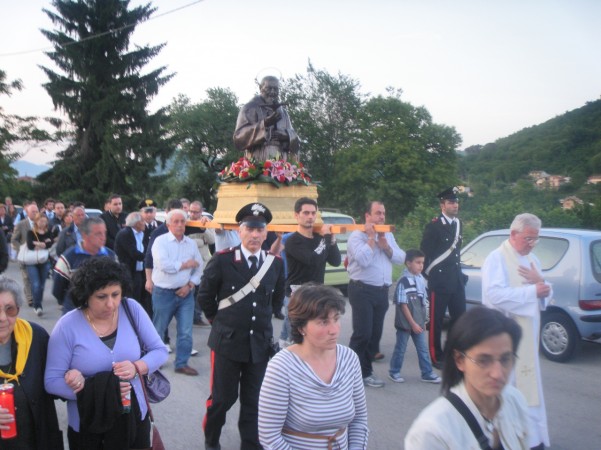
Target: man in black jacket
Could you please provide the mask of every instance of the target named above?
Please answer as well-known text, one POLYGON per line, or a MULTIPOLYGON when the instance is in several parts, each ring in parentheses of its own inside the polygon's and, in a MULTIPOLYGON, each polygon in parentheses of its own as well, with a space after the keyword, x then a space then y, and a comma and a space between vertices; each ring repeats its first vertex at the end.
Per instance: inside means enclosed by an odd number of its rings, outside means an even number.
POLYGON ((73 209, 73 223, 59 233, 56 249, 56 256, 58 258, 69 248, 81 241, 81 234, 79 229, 86 218, 85 209, 82 207, 78 206, 73 209))
POLYGON ((215 255, 208 263, 203 274, 198 294, 198 298, 207 318, 212 324, 208 345, 212 351, 211 393, 207 403, 207 411, 204 421, 205 449, 220 449, 219 440, 227 412, 235 402, 240 391, 240 408, 239 429, 241 437, 241 449, 261 449, 258 439, 258 401, 260 388, 272 349, 273 331, 271 320, 273 310, 281 310, 284 294, 284 273, 282 260, 261 250, 261 246, 267 235, 266 225, 272 220, 272 213, 261 203, 245 205, 238 213, 236 219, 240 226, 241 245, 223 251, 215 255), (261 278, 256 289, 247 288, 252 277, 261 278), (268 269, 261 275, 263 265, 268 269))
POLYGON ((104 220, 107 228, 107 232, 106 247, 114 250, 116 234, 125 226, 126 215, 123 211, 122 199, 119 195, 113 194, 108 199, 109 207, 108 211, 103 212, 100 217, 104 220))
POLYGON ((446 311, 448 306, 450 318, 450 328, 466 308, 465 291, 465 277, 461 271, 460 256, 462 241, 462 224, 457 217, 459 208, 456 186, 445 190, 438 194, 441 210, 441 214, 433 219, 425 228, 420 247, 426 256, 423 274, 428 281, 428 287, 430 303, 430 315, 429 348, 433 366, 442 369, 442 356, 441 331, 446 311))
POLYGON ((140 213, 136 212, 131 212, 126 218, 125 227, 118 232, 115 239, 115 251, 120 262, 126 266, 130 274, 132 281, 132 297, 142 305, 151 318, 152 308, 151 304, 145 303, 144 289, 145 283, 144 266, 143 262, 145 257, 143 241, 144 235, 145 223, 140 213))

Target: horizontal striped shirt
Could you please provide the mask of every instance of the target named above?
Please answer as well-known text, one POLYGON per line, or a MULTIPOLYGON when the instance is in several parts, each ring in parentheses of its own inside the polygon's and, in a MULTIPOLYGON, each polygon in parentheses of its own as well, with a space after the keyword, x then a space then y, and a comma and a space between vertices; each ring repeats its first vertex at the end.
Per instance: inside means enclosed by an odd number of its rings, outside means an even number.
POLYGON ((279 352, 269 363, 261 389, 259 404, 259 439, 265 450, 276 449, 327 449, 327 440, 306 438, 281 433, 283 428, 319 435, 332 436, 342 427, 346 427, 347 431, 337 438, 336 449, 366 449, 368 436, 367 411, 364 388, 358 356, 346 346, 336 345, 336 368, 331 383, 326 383, 317 376, 309 365, 296 354, 286 349, 279 352))

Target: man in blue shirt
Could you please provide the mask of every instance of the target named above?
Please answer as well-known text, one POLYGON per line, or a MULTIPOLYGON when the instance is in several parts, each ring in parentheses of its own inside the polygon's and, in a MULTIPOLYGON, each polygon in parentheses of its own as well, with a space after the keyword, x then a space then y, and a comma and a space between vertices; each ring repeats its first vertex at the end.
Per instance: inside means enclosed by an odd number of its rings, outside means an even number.
POLYGON ((374 350, 378 348, 382 332, 385 315, 389 305, 388 300, 389 288, 392 284, 392 264, 403 264, 405 257, 405 252, 399 248, 393 235, 389 232, 376 232, 373 226, 385 224, 385 208, 382 202, 376 201, 370 201, 365 208, 365 226, 364 231, 354 231, 349 237, 347 245, 349 281, 348 296, 352 309, 353 333, 350 342, 349 347, 355 351, 359 358, 365 387, 383 387, 385 383, 373 374, 372 361, 374 350))
POLYGON ((116 255, 112 250, 105 247, 106 239, 106 226, 103 220, 98 217, 92 217, 84 220, 79 229, 81 233, 82 238, 81 242, 67 249, 59 258, 54 268, 54 284, 52 293, 62 307, 64 315, 75 308, 68 293, 71 277, 76 270, 87 260, 92 257, 106 256, 112 258, 117 261, 116 255))

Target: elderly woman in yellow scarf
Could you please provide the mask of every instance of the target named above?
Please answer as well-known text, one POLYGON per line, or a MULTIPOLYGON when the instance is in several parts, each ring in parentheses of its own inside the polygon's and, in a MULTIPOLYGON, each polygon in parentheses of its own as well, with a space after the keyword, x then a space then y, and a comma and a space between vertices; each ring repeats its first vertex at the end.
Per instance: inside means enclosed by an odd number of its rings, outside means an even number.
MULTIPOLYGON (((23 294, 18 282, 0 275, 0 384, 12 386, 12 395, 14 399, 14 414, 7 408, 0 406, 0 448, 44 450, 63 450, 63 437, 59 427, 53 398, 44 390, 44 376, 48 339, 48 333, 38 325, 19 318, 18 314, 23 303, 23 294), (16 437, 5 438, 9 431, 16 423, 16 437)), ((0 386, 0 395, 10 390, 4 390, 5 386, 0 386)))

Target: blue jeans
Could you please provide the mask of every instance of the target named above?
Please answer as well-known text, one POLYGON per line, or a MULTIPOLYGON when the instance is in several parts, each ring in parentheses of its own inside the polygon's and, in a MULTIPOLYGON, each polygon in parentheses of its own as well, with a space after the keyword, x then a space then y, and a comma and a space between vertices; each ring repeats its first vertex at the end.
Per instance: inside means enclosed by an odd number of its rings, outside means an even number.
POLYGON ((187 365, 192 348, 192 336, 194 309, 194 293, 193 289, 186 297, 180 297, 175 294, 176 289, 164 289, 154 285, 152 294, 153 312, 153 323, 159 336, 164 336, 169 324, 175 315, 177 325, 177 329, 175 367, 176 369, 187 365))
POLYGON ((409 331, 397 329, 396 334, 396 343, 390 363, 390 374, 400 374, 402 367, 409 337, 411 336, 417 351, 419 365, 422 378, 426 377, 432 374, 432 368, 425 331, 418 334, 409 331))
POLYGON ((285 340, 290 340, 291 338, 291 331, 290 324, 288 316, 288 308, 289 300, 290 300, 288 296, 285 296, 284 301, 284 312, 285 318, 282 327, 280 335, 280 339, 285 340))
POLYGON ((50 263, 47 261, 46 263, 31 265, 26 265, 27 272, 31 288, 34 308, 42 308, 42 303, 45 284, 50 268, 50 263))

